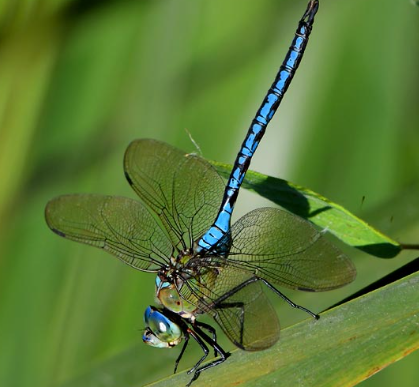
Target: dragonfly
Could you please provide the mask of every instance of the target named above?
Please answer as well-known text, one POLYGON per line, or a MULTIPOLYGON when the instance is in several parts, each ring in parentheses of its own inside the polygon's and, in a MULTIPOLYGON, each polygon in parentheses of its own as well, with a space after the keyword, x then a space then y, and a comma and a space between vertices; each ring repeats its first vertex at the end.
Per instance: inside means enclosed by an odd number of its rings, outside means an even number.
POLYGON ((305 50, 319 4, 318 0, 311 0, 298 25, 294 39, 276 77, 254 119, 236 159, 227 186, 209 162, 195 154, 187 154, 166 143, 151 139, 136 140, 129 145, 124 155, 124 169, 127 180, 138 196, 138 200, 123 197, 87 194, 65 195, 53 199, 47 204, 45 212, 47 224, 59 236, 103 249, 137 270, 156 274, 156 297, 161 305, 147 307, 144 317, 146 327, 143 337, 145 343, 158 348, 172 348, 184 342, 175 364, 175 372, 191 338, 197 342, 204 354, 188 372, 191 376, 188 387, 206 370, 224 362, 230 355, 218 344, 216 330, 210 325, 199 321, 199 315, 206 313, 212 317, 233 344, 244 350, 253 351, 267 349, 279 340, 279 319, 265 292, 267 287, 290 305, 318 318, 313 312, 293 302, 277 289, 275 285, 307 291, 326 291, 346 285, 355 279, 356 271, 351 261, 308 221, 279 208, 259 208, 250 212, 231 225, 231 217, 240 187, 253 155, 269 123, 276 111, 297 69, 305 50), (209 353, 209 347, 215 352, 215 359, 203 365, 209 353))

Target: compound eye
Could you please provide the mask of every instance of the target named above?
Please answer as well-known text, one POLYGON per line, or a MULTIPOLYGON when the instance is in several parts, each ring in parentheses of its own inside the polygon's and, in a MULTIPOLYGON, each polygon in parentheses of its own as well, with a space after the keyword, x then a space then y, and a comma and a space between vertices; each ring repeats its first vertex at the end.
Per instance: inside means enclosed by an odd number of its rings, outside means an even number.
POLYGON ((178 324, 172 321, 169 317, 164 314, 164 310, 161 311, 150 306, 145 310, 144 320, 147 327, 142 339, 149 345, 160 347, 164 347, 162 343, 173 346, 173 343, 177 343, 181 341, 182 337, 182 331, 178 324), (155 345, 151 343, 157 343, 155 345))
POLYGON ((143 337, 143 342, 148 345, 153 347, 160 348, 166 348, 170 347, 169 343, 159 340, 148 327, 147 327, 144 332, 143 337))

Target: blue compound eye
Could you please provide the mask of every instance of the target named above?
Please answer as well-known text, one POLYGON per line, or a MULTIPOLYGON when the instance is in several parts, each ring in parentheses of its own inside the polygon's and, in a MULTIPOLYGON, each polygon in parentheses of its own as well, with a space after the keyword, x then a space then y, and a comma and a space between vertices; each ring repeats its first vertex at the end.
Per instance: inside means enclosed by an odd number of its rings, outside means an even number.
POLYGON ((144 319, 146 325, 146 329, 143 336, 143 341, 147 344, 155 347, 162 348, 171 347, 178 344, 182 339, 182 330, 177 324, 169 319, 164 313, 150 306, 145 310, 144 319))
POLYGON ((170 347, 169 343, 165 342, 163 342, 156 337, 150 329, 151 328, 146 328, 143 335, 143 342, 153 347, 160 348, 166 348, 170 347))

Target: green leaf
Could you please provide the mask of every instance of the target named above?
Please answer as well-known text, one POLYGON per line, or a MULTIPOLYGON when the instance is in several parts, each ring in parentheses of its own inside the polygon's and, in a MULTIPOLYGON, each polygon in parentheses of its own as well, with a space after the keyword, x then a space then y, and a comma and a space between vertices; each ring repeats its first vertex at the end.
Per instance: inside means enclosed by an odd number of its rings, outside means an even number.
MULTIPOLYGON (((268 350, 257 352, 234 351, 224 364, 203 372, 199 379, 193 383, 193 387, 213 385, 224 386, 263 386, 272 385, 277 381, 281 380, 281 387, 294 387, 353 386, 389 365, 419 348, 419 271, 354 300, 321 314, 321 318, 317 321, 309 319, 282 330, 280 342, 268 350)), ((67 387, 85 386, 94 387, 101 385, 101 380, 108 379, 107 387, 120 386, 142 386, 147 375, 147 371, 138 372, 140 351, 131 349, 116 356, 83 377, 65 385, 67 387)), ((155 387, 185 386, 191 376, 183 372, 150 385, 155 387)), ((173 365, 162 361, 160 367, 171 369, 173 365)), ((156 359, 161 358, 156 349, 156 359)))
MULTIPOLYGON (((401 250, 400 244, 380 232, 339 205, 308 189, 278 178, 273 177, 249 170, 243 182, 243 187, 268 199, 293 213, 307 219, 321 228, 326 229, 347 244, 381 258, 390 258, 396 256, 401 250)), ((214 161, 210 161, 220 175, 227 180, 233 166, 214 161)))

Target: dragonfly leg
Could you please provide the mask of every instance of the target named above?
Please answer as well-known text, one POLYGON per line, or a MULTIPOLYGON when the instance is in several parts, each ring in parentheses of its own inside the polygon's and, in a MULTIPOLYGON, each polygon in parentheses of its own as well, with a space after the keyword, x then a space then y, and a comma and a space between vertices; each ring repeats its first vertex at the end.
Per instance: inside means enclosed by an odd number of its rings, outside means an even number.
POLYGON ((318 319, 321 317, 320 316, 312 312, 308 309, 299 305, 298 305, 293 302, 287 297, 267 281, 261 278, 259 278, 265 285, 284 300, 292 307, 303 311, 307 313, 313 317, 314 319, 318 319))
POLYGON ((176 373, 179 363, 184 353, 189 342, 189 334, 185 334, 184 340, 185 340, 184 344, 178 357, 175 362, 174 373, 176 373))
MULTIPOLYGON (((186 373, 190 374, 196 371, 196 370, 200 365, 207 357, 209 352, 208 348, 203 340, 196 332, 189 328, 188 327, 188 332, 190 336, 192 336, 195 340, 200 346, 204 353, 204 354, 198 361, 193 368, 192 368, 186 373)), ((200 328, 194 327, 195 329, 199 329, 200 328)))
POLYGON ((217 300, 214 304, 218 309, 222 305, 228 305, 226 304, 222 304, 222 302, 232 295, 240 291, 240 290, 254 282, 261 281, 270 289, 288 303, 292 307, 303 311, 307 313, 317 320, 320 316, 312 312, 308 309, 296 304, 278 290, 266 280, 262 278, 256 276, 247 280, 228 292, 217 300))
POLYGON ((196 321, 193 325, 195 331, 189 329, 189 333, 198 343, 201 347, 205 353, 204 355, 191 370, 188 371, 188 374, 194 373, 193 377, 187 385, 189 387, 199 376, 202 371, 206 370, 222 363, 231 355, 226 352, 213 340, 200 329, 198 325, 199 325, 204 323, 196 323, 196 321), (204 361, 208 354, 208 349, 204 342, 206 342, 219 354, 220 358, 217 359, 206 365, 199 367, 203 360, 204 361))
MULTIPOLYGON (((217 340, 217 336, 216 331, 211 325, 204 323, 196 321, 195 322, 196 325, 205 329, 210 332, 212 336, 212 339, 215 343, 217 340)), ((218 352, 214 349, 214 356, 217 356, 218 352)))

